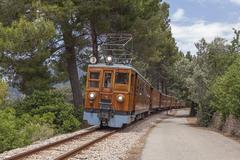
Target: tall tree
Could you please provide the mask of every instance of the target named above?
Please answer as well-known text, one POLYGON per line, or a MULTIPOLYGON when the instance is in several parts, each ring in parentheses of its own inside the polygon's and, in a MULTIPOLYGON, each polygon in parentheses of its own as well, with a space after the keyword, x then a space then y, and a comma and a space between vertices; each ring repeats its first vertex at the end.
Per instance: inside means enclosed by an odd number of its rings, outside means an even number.
POLYGON ((101 42, 100 38, 104 33, 109 32, 124 32, 129 31, 137 16, 136 17, 137 12, 141 8, 136 8, 136 4, 140 1, 128 1, 112 0, 90 1, 81 1, 67 0, 63 1, 42 1, 41 7, 46 16, 54 22, 59 32, 58 36, 56 37, 57 45, 55 44, 57 50, 64 48, 64 50, 60 52, 59 56, 66 64, 69 77, 71 84, 73 95, 74 103, 77 108, 82 102, 82 98, 79 78, 77 68, 77 56, 82 53, 80 52, 89 46, 93 47, 92 48, 92 52, 95 57, 98 57, 98 47, 101 42))
POLYGON ((47 46, 49 42, 53 37, 54 33, 54 27, 52 23, 43 19, 38 19, 32 22, 25 19, 26 18, 22 18, 18 21, 14 21, 10 26, 4 26, 0 24, 0 50, 1 60, 0 58, 1 65, 4 69, 6 74, 10 73, 15 75, 12 80, 19 83, 20 89, 25 93, 31 93, 33 88, 38 89, 42 89, 50 87, 50 74, 48 73, 48 69, 46 65, 44 65, 45 60, 49 57, 49 54, 47 46))
MULTIPOLYGON (((147 76, 152 76, 156 73, 158 77, 167 72, 166 66, 170 65, 174 61, 177 50, 174 40, 172 36, 169 21, 169 5, 164 2, 159 2, 159 0, 103 0, 95 1, 73 0, 43 0, 39 1, 31 0, 21 0, 21 10, 13 17, 11 21, 5 23, 10 25, 15 19, 15 24, 16 33, 23 33, 25 28, 18 30, 16 28, 22 28, 16 24, 20 24, 19 17, 24 17, 25 21, 31 22, 30 26, 37 24, 40 20, 45 24, 53 23, 49 28, 45 27, 42 35, 38 33, 21 39, 17 38, 14 43, 23 45, 28 49, 17 48, 9 53, 5 51, 9 48, 0 47, 1 53, 4 53, 4 58, 8 59, 8 64, 13 64, 15 73, 21 75, 20 79, 23 90, 29 89, 28 94, 35 88, 42 88, 36 83, 31 83, 37 81, 47 85, 52 80, 44 81, 39 79, 53 76, 58 75, 64 76, 63 72, 67 72, 71 85, 73 96, 74 105, 78 108, 82 102, 81 86, 78 72, 79 68, 84 62, 81 56, 85 50, 91 49, 94 56, 98 57, 98 46, 105 40, 101 38, 108 32, 132 32, 135 39, 135 48, 137 60, 139 64, 145 64, 149 67, 143 71, 153 71, 147 76), (15 53, 25 54, 23 58, 19 59, 15 53), (143 57, 148 60, 146 62, 138 57, 143 57), (52 25, 56 34, 52 34, 52 25), (42 42, 40 46, 35 42, 42 42), (31 79, 33 80, 29 83, 25 83, 31 79), (7 55, 11 55, 10 57, 15 57, 10 59, 7 55), (10 61, 14 58, 14 63, 10 61), (49 32, 51 34, 44 36, 49 32)), ((11 7, 12 0, 10 1, 4 1, 4 5, 6 4, 14 11, 11 7)), ((13 24, 11 29, 14 30, 13 24)))
POLYGON ((149 77, 152 83, 160 88, 165 81, 165 86, 170 84, 169 78, 168 67, 172 65, 175 61, 178 56, 178 50, 176 46, 175 40, 172 35, 170 26, 169 11, 169 6, 167 3, 154 0, 152 1, 143 1, 144 6, 140 13, 140 16, 133 27, 133 31, 136 37, 134 41, 134 47, 137 53, 137 57, 138 61, 142 61, 142 63, 146 63, 148 67, 145 71, 146 76, 149 77), (140 59, 138 58, 143 57, 140 59))

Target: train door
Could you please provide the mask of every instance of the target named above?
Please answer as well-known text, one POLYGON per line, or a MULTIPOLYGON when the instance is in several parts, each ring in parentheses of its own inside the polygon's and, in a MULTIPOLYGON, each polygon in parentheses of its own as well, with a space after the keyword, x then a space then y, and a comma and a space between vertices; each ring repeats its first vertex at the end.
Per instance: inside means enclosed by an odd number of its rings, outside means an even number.
POLYGON ((103 83, 102 86, 103 84, 102 89, 101 91, 107 93, 108 93, 112 92, 113 82, 113 71, 107 70, 105 72, 104 70, 103 77, 103 83))
POLYGON ((110 110, 112 107, 112 95, 113 79, 113 71, 111 70, 104 70, 103 73, 103 78, 100 94, 100 108, 103 109, 110 110))
POLYGON ((132 111, 133 111, 135 106, 135 102, 136 88, 136 81, 135 74, 133 71, 131 74, 130 92, 130 99, 129 110, 132 111))

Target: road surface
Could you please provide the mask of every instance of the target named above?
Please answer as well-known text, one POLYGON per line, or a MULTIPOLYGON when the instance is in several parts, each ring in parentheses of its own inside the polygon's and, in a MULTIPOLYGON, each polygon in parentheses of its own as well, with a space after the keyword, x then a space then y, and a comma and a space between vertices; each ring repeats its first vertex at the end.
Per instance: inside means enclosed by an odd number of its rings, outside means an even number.
POLYGON ((176 116, 171 116, 167 119, 160 123, 152 130, 147 139, 141 158, 143 160, 240 160, 240 143, 222 135, 219 133, 202 128, 196 127, 191 126, 184 115, 187 115, 189 111, 187 110, 181 110, 177 112, 176 116))

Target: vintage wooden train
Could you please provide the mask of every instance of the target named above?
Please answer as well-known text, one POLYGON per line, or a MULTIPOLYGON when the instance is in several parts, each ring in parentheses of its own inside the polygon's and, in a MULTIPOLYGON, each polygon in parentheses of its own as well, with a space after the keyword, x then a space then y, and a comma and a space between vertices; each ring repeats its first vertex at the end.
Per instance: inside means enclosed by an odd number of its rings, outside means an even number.
POLYGON ((84 119, 91 125, 110 126, 108 127, 121 128, 124 124, 129 124, 134 121, 142 118, 148 115, 152 112, 159 110, 173 109, 177 108, 181 108, 185 106, 185 102, 177 100, 175 97, 167 95, 156 89, 134 68, 130 66, 121 64, 96 64, 88 66, 86 88, 85 100, 84 115, 84 119))

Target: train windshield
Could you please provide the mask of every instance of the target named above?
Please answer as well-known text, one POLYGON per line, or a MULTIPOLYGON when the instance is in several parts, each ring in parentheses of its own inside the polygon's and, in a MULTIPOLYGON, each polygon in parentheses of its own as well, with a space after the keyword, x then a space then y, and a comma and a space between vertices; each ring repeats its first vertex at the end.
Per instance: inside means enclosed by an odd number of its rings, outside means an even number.
POLYGON ((129 78, 129 74, 128 73, 116 72, 115 77, 115 84, 128 84, 129 78))
POLYGON ((99 88, 99 79, 100 73, 98 72, 90 72, 89 81, 89 87, 92 88, 99 88))
POLYGON ((111 79, 112 76, 112 73, 105 72, 104 77, 104 88, 111 88, 112 86, 111 81, 112 77, 111 79))

